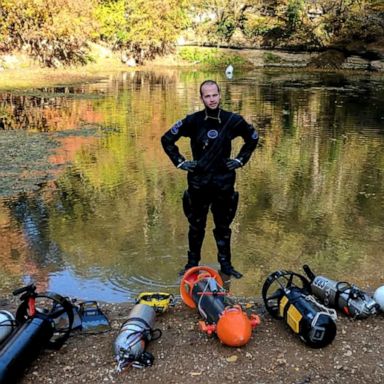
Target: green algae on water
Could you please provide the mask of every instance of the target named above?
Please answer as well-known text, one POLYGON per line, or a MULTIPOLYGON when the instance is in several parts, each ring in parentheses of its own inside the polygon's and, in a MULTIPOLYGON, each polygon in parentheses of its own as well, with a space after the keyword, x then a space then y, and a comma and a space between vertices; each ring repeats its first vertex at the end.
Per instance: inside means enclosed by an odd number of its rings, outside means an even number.
POLYGON ((52 171, 58 166, 54 164, 50 164, 48 158, 60 144, 46 133, 40 133, 21 131, 0 131, 0 196, 8 196, 16 193, 32 191, 38 188, 39 184, 46 181, 51 178, 52 171))

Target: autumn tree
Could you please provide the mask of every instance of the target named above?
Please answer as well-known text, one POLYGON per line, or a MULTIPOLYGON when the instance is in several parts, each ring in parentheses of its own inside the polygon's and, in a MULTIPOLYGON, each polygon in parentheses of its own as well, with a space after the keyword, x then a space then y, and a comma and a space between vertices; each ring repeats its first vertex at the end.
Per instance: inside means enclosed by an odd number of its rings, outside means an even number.
POLYGON ((147 59, 151 59, 155 56, 164 54, 170 51, 174 46, 179 33, 186 25, 188 20, 185 12, 187 3, 186 0, 109 0, 101 2, 96 12, 97 18, 101 26, 100 38, 112 44, 116 48, 127 50, 140 63, 147 59))
POLYGON ((76 0, 0 0, 0 51, 11 51, 16 49, 25 51, 45 65, 50 66, 56 66, 62 63, 85 63, 88 58, 87 42, 91 37, 94 27, 92 16, 92 11, 96 0, 84 0, 80 2, 76 0))
POLYGON ((384 0, 249 0, 245 1, 227 0, 191 0, 191 14, 198 41, 210 44, 230 44, 236 31, 241 31, 247 40, 248 44, 259 46, 295 47, 304 49, 325 47, 339 43, 353 40, 374 41, 384 35, 384 0))
POLYGON ((192 16, 194 28, 200 36, 204 36, 207 42, 218 44, 227 43, 230 41, 236 29, 241 29, 245 18, 245 12, 260 6, 261 0, 255 0, 242 1, 234 0, 192 0, 190 4, 190 8, 192 16))

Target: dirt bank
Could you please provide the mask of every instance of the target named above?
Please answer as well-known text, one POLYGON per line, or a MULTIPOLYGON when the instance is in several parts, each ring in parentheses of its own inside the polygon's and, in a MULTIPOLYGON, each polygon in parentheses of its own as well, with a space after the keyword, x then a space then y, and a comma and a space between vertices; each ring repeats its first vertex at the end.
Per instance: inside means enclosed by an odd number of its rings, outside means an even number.
MULTIPOLYGON (((33 62, 22 55, 16 53, 8 56, 12 59, 7 66, 3 64, 4 56, 0 56, 0 89, 5 90, 19 88, 31 88, 75 84, 96 81, 122 71, 149 70, 157 68, 175 68, 193 66, 194 70, 198 69, 205 70, 208 66, 184 61, 176 54, 159 57, 142 67, 132 67, 121 62, 120 54, 112 53, 107 57, 99 58, 93 63, 83 66, 79 66, 56 68, 40 68, 33 62)), ((353 52, 343 53, 339 50, 331 50, 323 52, 297 52, 280 50, 246 49, 238 49, 220 48, 218 52, 239 56, 245 61, 247 68, 293 68, 331 70, 352 70, 384 72, 384 51, 378 49, 375 45, 372 49, 374 58, 366 58, 367 53, 353 52)), ((194 47, 202 52, 211 48, 199 47, 194 47)))
MULTIPOLYGON (((287 327, 283 322, 272 319, 264 310, 262 306, 249 301, 253 305, 250 310, 260 314, 263 323, 255 330, 250 342, 244 348, 232 348, 221 345, 216 337, 209 338, 198 330, 199 314, 180 302, 166 313, 158 317, 156 325, 164 333, 160 339, 149 344, 148 349, 155 357, 154 366, 142 369, 128 368, 119 374, 114 371, 116 366, 112 350, 112 346, 120 326, 129 313, 133 304, 105 304, 100 306, 111 321, 113 329, 108 333, 96 335, 84 335, 76 332, 59 351, 44 350, 22 377, 21 384, 42 383, 86 383, 90 384, 111 383, 230 383, 269 383, 273 384, 332 383, 382 383, 384 379, 384 365, 382 357, 384 350, 384 319, 382 315, 359 321, 355 321, 340 315, 337 324, 337 336, 332 344, 323 349, 311 349, 301 342, 287 327)), ((15 304, 4 299, 1 308, 15 309, 15 304)))

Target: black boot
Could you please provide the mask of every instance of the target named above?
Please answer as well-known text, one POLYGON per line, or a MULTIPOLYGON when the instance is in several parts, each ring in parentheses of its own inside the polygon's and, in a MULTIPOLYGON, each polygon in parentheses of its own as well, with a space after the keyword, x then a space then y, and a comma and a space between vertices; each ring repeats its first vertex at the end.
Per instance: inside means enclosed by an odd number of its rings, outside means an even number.
POLYGON ((188 261, 184 268, 183 269, 179 271, 179 276, 183 276, 187 270, 193 267, 198 266, 200 259, 200 254, 197 254, 190 251, 188 251, 188 261))
POLYGON ((189 246, 188 257, 188 261, 183 270, 179 271, 179 275, 183 275, 187 270, 193 267, 198 266, 201 258, 201 250, 203 241, 205 234, 205 229, 200 229, 194 226, 190 225, 189 230, 188 236, 189 246))
POLYGON ((216 227, 213 231, 218 251, 218 260, 220 264, 221 268, 221 272, 229 276, 232 276, 239 279, 243 276, 239 271, 235 270, 231 263, 231 252, 230 248, 231 234, 231 229, 217 229, 216 227))
POLYGON ((221 270, 221 272, 226 275, 236 277, 234 278, 239 279, 243 277, 243 274, 240 272, 234 269, 233 266, 227 267, 223 267, 222 265, 221 270))

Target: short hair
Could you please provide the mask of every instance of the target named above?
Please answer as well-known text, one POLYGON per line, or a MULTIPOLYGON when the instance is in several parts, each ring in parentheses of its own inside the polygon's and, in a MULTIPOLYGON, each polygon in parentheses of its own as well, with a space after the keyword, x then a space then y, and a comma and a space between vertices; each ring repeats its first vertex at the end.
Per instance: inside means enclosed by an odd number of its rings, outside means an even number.
POLYGON ((217 82, 213 80, 206 80, 202 82, 200 86, 200 96, 202 96, 202 87, 206 85, 216 85, 217 88, 219 93, 220 93, 220 88, 217 82))

